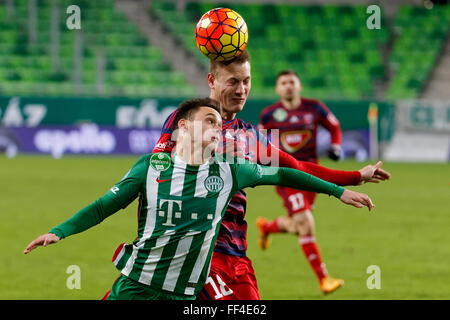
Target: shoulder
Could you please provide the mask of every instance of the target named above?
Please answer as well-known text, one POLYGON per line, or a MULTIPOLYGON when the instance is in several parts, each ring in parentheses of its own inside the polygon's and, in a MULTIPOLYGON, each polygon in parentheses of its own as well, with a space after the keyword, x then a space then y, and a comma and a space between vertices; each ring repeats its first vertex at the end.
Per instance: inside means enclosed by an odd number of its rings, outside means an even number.
POLYGON ((324 103, 316 99, 306 98, 302 97, 301 100, 302 105, 306 106, 315 110, 322 115, 326 116, 330 111, 324 103))
POLYGON ((264 124, 268 123, 272 117, 275 111, 282 107, 281 102, 277 102, 263 109, 260 114, 261 123, 264 124))
POLYGON ((162 133, 171 133, 173 130, 174 121, 178 112, 178 110, 174 110, 168 117, 165 121, 162 128, 162 133))
POLYGON ((239 134, 241 138, 245 138, 245 137, 249 139, 249 143, 252 143, 256 141, 267 143, 267 140, 264 134, 261 134, 260 129, 264 129, 264 126, 259 126, 258 128, 252 124, 239 119, 236 120, 239 121, 239 130, 240 128, 239 134))
POLYGON ((154 152, 152 153, 146 154, 140 157, 137 163, 142 165, 148 168, 150 166, 155 167, 159 165, 163 165, 165 166, 170 165, 171 161, 171 154, 166 152, 154 152))
POLYGON ((171 153, 167 152, 153 152, 142 156, 140 159, 148 160, 161 159, 171 159, 171 153))
POLYGON ((280 107, 281 107, 281 102, 277 102, 264 108, 261 112, 261 117, 268 116, 266 115, 271 115, 274 111, 280 107))
POLYGON ((276 109, 281 106, 281 102, 279 101, 277 102, 272 104, 264 108, 261 112, 262 113, 272 112, 276 109))
POLYGON ((121 181, 128 180, 128 181, 133 180, 141 181, 145 179, 146 173, 148 170, 149 165, 150 161, 149 162, 150 156, 153 154, 145 154, 138 158, 138 159, 128 171, 122 178, 121 181))
POLYGON ((234 170, 238 168, 243 165, 252 164, 252 162, 241 157, 238 157, 234 155, 227 153, 215 153, 214 158, 213 156, 212 162, 217 164, 220 166, 226 166, 234 170))
POLYGON ((238 119, 239 123, 240 123, 240 127, 246 130, 256 130, 256 128, 253 124, 246 122, 243 120, 242 119, 238 119))
POLYGON ((242 134, 242 131, 246 132, 251 131, 255 131, 258 129, 252 124, 244 121, 244 120, 237 118, 235 118, 232 123, 229 124, 225 129, 239 130, 242 134))
POLYGON ((152 154, 151 153, 149 154, 145 154, 138 158, 138 159, 133 166, 132 170, 136 170, 148 168, 149 162, 149 160, 152 154))
POLYGON ((325 105, 322 102, 316 99, 309 98, 305 97, 301 97, 301 104, 304 105, 315 107, 321 105, 325 105))

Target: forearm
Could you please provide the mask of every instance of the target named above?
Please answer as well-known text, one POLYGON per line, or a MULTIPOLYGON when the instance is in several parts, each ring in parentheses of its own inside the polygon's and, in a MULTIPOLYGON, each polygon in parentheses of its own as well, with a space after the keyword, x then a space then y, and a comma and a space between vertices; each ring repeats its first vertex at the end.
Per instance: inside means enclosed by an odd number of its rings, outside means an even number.
POLYGON ((297 169, 310 174, 324 180, 341 186, 352 185, 358 185, 361 179, 361 173, 358 171, 347 171, 331 169, 322 166, 311 162, 301 161, 297 161, 297 169))
POLYGON ((53 233, 57 235, 61 239, 62 239, 71 235, 82 232, 98 224, 112 214, 119 210, 121 206, 117 204, 111 200, 105 200, 104 198, 100 198, 82 209, 75 214, 70 218, 64 222, 50 230, 49 233, 53 233))
MULTIPOLYGON (((273 144, 269 143, 267 149, 258 149, 258 163, 265 165, 277 166, 295 169, 308 173, 326 181, 342 186, 351 185, 358 185, 361 179, 361 173, 358 171, 347 171, 330 169, 311 162, 301 161, 297 160, 291 155, 277 148, 273 144), (262 154, 267 154, 267 159, 263 159, 262 154), (273 159, 278 159, 278 164, 273 163, 273 159), (272 160, 269 164, 268 158, 272 160)), ((262 148, 260 144, 259 148, 262 148)))
POLYGON ((285 152, 279 150, 280 167, 284 167, 296 169, 307 173, 324 180, 335 184, 343 186, 348 185, 355 185, 359 184, 361 177, 360 171, 347 171, 331 169, 322 166, 311 162, 297 160, 292 156, 285 152))
POLYGON ((275 170, 267 167, 263 172, 262 179, 258 184, 278 185, 302 190, 332 195, 339 199, 342 195, 345 189, 335 184, 323 180, 301 171, 288 168, 279 168, 275 170))
POLYGON ((339 124, 333 124, 330 123, 324 127, 329 131, 330 135, 330 140, 331 144, 335 144, 340 145, 342 144, 342 132, 340 127, 339 124))

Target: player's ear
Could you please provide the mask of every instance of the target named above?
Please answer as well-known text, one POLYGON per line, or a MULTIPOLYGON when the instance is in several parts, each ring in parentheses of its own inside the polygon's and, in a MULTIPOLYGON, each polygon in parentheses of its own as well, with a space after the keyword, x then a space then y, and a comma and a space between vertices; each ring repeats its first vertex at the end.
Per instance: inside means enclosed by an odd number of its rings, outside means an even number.
POLYGON ((208 73, 207 77, 207 81, 210 88, 210 89, 214 89, 215 87, 215 77, 212 73, 208 73))
POLYGON ((181 131, 187 130, 187 119, 181 119, 179 120, 177 125, 178 129, 183 130, 181 131))

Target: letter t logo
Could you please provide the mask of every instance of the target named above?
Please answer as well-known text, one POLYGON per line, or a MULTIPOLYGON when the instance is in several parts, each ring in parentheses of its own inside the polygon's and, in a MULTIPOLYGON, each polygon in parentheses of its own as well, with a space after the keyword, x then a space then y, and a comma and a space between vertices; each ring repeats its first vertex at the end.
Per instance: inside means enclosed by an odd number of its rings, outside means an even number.
POLYGON ((174 209, 174 204, 176 204, 177 205, 179 210, 181 210, 182 203, 180 200, 176 200, 160 199, 160 203, 159 205, 160 211, 158 211, 159 216, 164 217, 165 212, 162 208, 163 204, 167 202, 168 203, 167 210, 167 218, 166 222, 161 225, 168 226, 176 226, 172 222, 173 213, 175 218, 181 218, 181 213, 180 211, 174 212, 175 208, 174 209))

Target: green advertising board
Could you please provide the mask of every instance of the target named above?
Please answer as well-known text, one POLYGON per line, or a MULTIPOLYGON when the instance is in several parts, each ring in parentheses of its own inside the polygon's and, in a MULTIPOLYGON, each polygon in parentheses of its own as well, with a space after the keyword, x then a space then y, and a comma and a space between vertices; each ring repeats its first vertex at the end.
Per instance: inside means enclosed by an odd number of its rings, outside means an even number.
MULTIPOLYGON (((151 99, 105 98, 55 98, 33 97, 0 97, 0 118, 4 125, 15 127, 25 126, 32 127, 47 125, 74 125, 87 122, 103 125, 115 126, 121 128, 161 128, 165 120, 169 115, 180 103, 182 99, 155 98, 151 99)), ((343 130, 355 130, 368 128, 367 112, 371 103, 375 103, 378 107, 380 140, 388 140, 392 133, 394 122, 394 105, 386 102, 360 101, 323 101, 339 120, 343 130)), ((259 115, 262 109, 276 101, 249 99, 244 109, 239 113, 239 117, 246 121, 255 125, 259 122, 259 115)))

